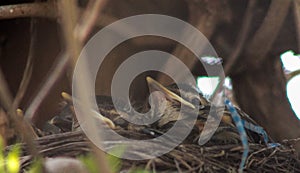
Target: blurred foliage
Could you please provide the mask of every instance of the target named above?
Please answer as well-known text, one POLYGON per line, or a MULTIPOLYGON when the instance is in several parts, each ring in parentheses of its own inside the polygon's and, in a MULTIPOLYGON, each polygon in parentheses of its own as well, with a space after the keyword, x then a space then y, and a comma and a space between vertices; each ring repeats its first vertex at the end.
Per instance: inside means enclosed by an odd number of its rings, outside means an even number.
POLYGON ((0 137, 0 151, 1 149, 0 156, 0 172, 5 172, 5 160, 3 150, 4 150, 3 141, 2 137, 0 137))
POLYGON ((98 166, 94 158, 90 153, 89 155, 83 156, 79 156, 78 158, 86 167, 90 173, 98 173, 99 171, 98 166))
POLYGON ((0 150, 1 148, 0 157, 0 172, 3 173, 18 173, 20 170, 20 162, 19 157, 20 159, 20 154, 21 150, 20 149, 20 145, 16 144, 12 146, 12 149, 8 152, 7 156, 5 156, 4 151, 3 139, 0 136, 0 150))
MULTIPOLYGON (((125 150, 125 147, 123 146, 118 146, 114 148, 109 152, 111 154, 107 154, 107 158, 110 169, 111 167, 112 172, 120 172, 122 165, 121 159, 120 158, 123 154, 125 150)), ((90 173, 99 173, 98 166, 99 168, 99 164, 97 163, 96 162, 93 155, 91 154, 88 155, 79 157, 79 160, 81 160, 87 168, 90 173)))
POLYGON ((42 172, 42 168, 43 164, 42 166, 42 160, 40 159, 35 159, 37 160, 33 161, 33 163, 30 168, 29 171, 26 172, 30 173, 41 173, 42 172))
MULTIPOLYGON (((126 147, 121 145, 115 147, 110 151, 108 152, 111 154, 107 154, 107 158, 109 166, 114 173, 116 172, 120 172, 120 171, 122 167, 122 160, 120 159, 123 154, 124 154, 126 147)), ((90 173, 99 173, 99 169, 98 168, 99 164, 97 163, 96 162, 93 155, 91 154, 89 154, 85 156, 80 156, 79 158, 87 168, 90 173)), ((148 173, 150 172, 143 169, 137 168, 132 170, 131 169, 130 173, 148 173)))

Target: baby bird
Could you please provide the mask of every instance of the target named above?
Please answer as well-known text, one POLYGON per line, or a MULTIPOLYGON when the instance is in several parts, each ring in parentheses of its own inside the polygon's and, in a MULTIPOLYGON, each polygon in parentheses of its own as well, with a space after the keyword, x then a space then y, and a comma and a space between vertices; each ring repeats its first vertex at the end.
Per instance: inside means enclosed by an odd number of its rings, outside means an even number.
MULTIPOLYGON (((192 130, 185 141, 189 143, 197 141, 204 127, 212 107, 211 103, 199 92, 196 86, 184 84, 180 85, 173 84, 165 87, 158 82, 148 76, 146 79, 150 93, 150 101, 143 103, 133 103, 133 108, 118 99, 117 103, 122 110, 116 110, 111 97, 105 96, 96 96, 99 112, 105 117, 112 121, 117 128, 121 128, 131 130, 149 133, 155 137, 160 136, 172 128, 177 121, 181 121, 181 126, 177 127, 176 132, 180 135, 184 128, 191 128, 192 130), (144 125, 137 125, 129 121, 129 119, 139 119, 147 121, 152 120, 154 121, 152 123, 144 125), (142 113, 148 112, 145 116, 137 115, 135 111, 142 113)), ((224 110, 213 107, 215 112, 223 114, 221 122, 211 139, 209 140, 208 144, 233 144, 240 143, 240 136, 232 120, 230 112, 226 109, 224 110)), ((261 136, 247 130, 249 141, 256 142, 260 141, 261 136)), ((242 118, 252 123, 257 124, 249 117, 239 109, 237 109, 242 118)), ((71 112, 63 114, 70 115, 71 112)))
MULTIPOLYGON (((147 80, 150 92, 156 91, 160 91, 166 99, 165 109, 158 108, 162 105, 160 102, 163 99, 157 98, 153 98, 155 104, 150 104, 155 107, 156 107, 152 113, 160 116, 160 118, 156 124, 156 128, 161 130, 165 132, 177 121, 183 121, 186 126, 194 126, 192 131, 187 140, 190 141, 190 140, 197 141, 198 138, 203 129, 208 117, 210 110, 212 107, 211 103, 203 96, 195 86, 184 84, 180 85, 173 84, 165 87, 153 79, 147 76, 147 80), (195 123, 188 120, 195 111, 197 114, 197 119, 195 123), (181 107, 181 112, 179 111, 181 107)), ((223 115, 219 126, 210 140, 209 143, 213 144, 236 143, 240 143, 240 137, 238 132, 231 117, 230 113, 226 108, 223 112, 222 109, 215 108, 215 110, 218 114, 222 113, 223 115)), ((247 131, 248 135, 248 140, 253 142, 257 142, 260 140, 260 136, 250 131, 247 131)), ((253 124, 257 124, 246 114, 239 109, 237 109, 242 118, 243 119, 253 124)))

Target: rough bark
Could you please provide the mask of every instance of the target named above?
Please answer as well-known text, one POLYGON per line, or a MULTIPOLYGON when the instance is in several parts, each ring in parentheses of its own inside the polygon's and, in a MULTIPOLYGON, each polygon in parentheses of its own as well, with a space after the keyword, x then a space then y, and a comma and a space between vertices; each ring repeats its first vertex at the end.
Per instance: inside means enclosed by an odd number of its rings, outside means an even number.
POLYGON ((300 137, 300 122, 297 118, 292 110, 291 110, 289 102, 286 95, 286 82, 279 57, 275 58, 269 58, 270 60, 265 61, 260 68, 248 69, 241 74, 232 76, 234 91, 238 102, 244 111, 251 115, 261 126, 266 128, 267 132, 277 141, 290 138, 296 138, 300 137))
MULTIPOLYGON (((265 128, 274 140, 279 141, 290 138, 296 138, 300 137, 300 122, 297 118, 292 110, 286 94, 286 78, 285 78, 280 59, 280 54, 288 50, 297 50, 297 41, 294 35, 297 33, 296 26, 294 22, 294 17, 291 10, 289 12, 285 11, 277 14, 269 12, 264 22, 268 23, 276 23, 277 27, 277 33, 269 35, 259 33, 267 33, 275 27, 274 25, 261 25, 254 37, 246 46, 241 54, 230 75, 233 81, 234 91, 237 101, 243 110, 250 114, 252 118, 256 120, 261 126, 265 128), (276 17, 272 17, 272 15, 281 15, 280 23, 282 23, 281 27, 276 21, 268 20, 269 18, 278 19, 276 17), (256 37, 258 41, 254 41, 256 37), (267 39, 267 37, 271 38, 273 39, 267 39), (276 34, 276 39, 271 37, 275 37, 276 34)), ((280 7, 273 4, 273 11, 280 7)), ((293 9, 287 5, 286 3, 284 9, 293 9)), ((297 148, 300 152, 300 143, 297 148)), ((271 5, 268 10, 272 10, 271 5)))

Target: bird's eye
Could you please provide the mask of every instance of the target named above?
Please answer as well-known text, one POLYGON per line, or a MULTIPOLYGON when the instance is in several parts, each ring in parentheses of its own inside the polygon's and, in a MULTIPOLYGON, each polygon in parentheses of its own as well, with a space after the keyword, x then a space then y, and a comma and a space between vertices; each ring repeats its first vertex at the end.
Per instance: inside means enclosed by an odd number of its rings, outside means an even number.
POLYGON ((197 105, 201 104, 199 99, 197 98, 193 98, 191 101, 193 105, 197 105))

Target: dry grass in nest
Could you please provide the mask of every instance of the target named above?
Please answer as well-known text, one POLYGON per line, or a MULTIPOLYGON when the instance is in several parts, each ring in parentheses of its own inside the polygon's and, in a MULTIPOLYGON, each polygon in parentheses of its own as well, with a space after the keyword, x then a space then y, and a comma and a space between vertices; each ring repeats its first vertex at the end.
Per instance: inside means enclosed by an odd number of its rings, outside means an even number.
MULTIPOLYGON (((200 146, 196 144, 181 144, 172 151, 157 158, 150 160, 133 161, 129 160, 122 160, 122 170, 129 170, 136 167, 147 169, 158 172, 237 172, 238 167, 242 156, 243 148, 239 145, 232 144, 228 145, 208 146, 200 146)), ((294 149, 284 144, 276 148, 269 148, 264 145, 251 143, 249 144, 250 152, 247 160, 245 172, 300 172, 300 160, 298 159, 294 149)), ((62 156, 75 157, 86 154, 91 150, 88 139, 85 136, 80 130, 76 132, 69 132, 45 136, 38 139, 35 142, 41 155, 44 157, 53 157, 62 156)), ((23 153, 21 158, 22 170, 28 169, 28 166, 31 164, 32 158, 26 150, 26 144, 22 144, 22 149, 23 153)), ((136 132, 120 129, 118 133, 125 136, 128 135, 143 139, 146 135, 136 132)), ((145 150, 149 149, 146 145, 145 150)), ((142 151, 136 151, 145 154, 142 151)), ((9 150, 10 146, 6 149, 9 150)))

